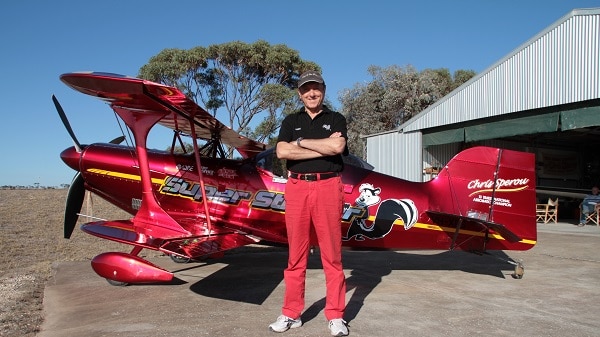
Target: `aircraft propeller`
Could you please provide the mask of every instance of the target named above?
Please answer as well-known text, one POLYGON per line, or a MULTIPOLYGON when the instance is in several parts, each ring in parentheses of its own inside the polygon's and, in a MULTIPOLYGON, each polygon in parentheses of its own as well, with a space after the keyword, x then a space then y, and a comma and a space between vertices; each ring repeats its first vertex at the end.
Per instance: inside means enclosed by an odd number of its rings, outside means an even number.
POLYGON ((64 223, 64 238, 69 239, 71 236, 77 222, 80 213, 84 198, 85 194, 84 179, 80 172, 78 172, 73 179, 68 191, 66 203, 64 223))
MULTIPOLYGON (((85 195, 85 191, 84 180, 81 172, 77 172, 73 179, 68 191, 65 211, 64 228, 64 238, 68 239, 70 238, 75 227, 82 207, 85 195)), ((114 144, 119 144, 125 140, 125 136, 120 136, 108 142, 114 144)))
POLYGON ((73 140, 77 152, 81 152, 82 151, 82 147, 75 135, 68 120, 64 111, 62 107, 55 96, 56 95, 52 95, 52 99, 63 124, 67 130, 67 131, 73 140))
MULTIPOLYGON (((77 222, 83 203, 85 195, 85 182, 80 172, 77 172, 73 179, 68 191, 66 203, 64 225, 64 238, 69 239, 71 236, 77 222)), ((52 94, 52 99, 63 124, 67 130, 73 141, 75 148, 78 153, 81 153, 84 147, 77 139, 70 124, 62 107, 55 96, 52 94)), ((114 144, 119 144, 125 140, 125 136, 120 136, 108 142, 114 144)))

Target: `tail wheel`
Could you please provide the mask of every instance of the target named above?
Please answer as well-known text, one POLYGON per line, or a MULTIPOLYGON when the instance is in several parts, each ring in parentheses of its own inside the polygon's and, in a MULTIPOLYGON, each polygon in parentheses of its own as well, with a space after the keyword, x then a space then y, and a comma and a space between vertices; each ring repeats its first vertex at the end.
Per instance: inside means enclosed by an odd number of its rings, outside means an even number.
POLYGON ((176 263, 183 263, 181 264, 189 263, 191 260, 191 258, 183 256, 172 254, 170 255, 169 255, 172 261, 176 263))
POLYGON ((515 269, 513 274, 512 275, 513 278, 518 279, 522 279, 524 272, 524 267, 522 263, 520 262, 519 262, 515 265, 515 269))

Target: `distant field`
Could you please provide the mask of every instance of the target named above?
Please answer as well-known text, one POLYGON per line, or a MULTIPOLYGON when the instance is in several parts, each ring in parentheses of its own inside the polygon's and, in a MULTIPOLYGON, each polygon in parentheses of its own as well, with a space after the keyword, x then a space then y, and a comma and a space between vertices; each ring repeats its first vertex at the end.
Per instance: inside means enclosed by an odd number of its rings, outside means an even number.
MULTIPOLYGON (((104 240, 85 234, 77 226, 70 240, 63 238, 63 223, 64 209, 67 193, 67 189, 27 189, 23 190, 0 190, 0 246, 3 250, 0 260, 0 336, 17 336, 34 337, 39 330, 43 320, 42 309, 44 286, 51 275, 53 263, 59 261, 81 261, 90 260, 95 256, 106 251, 128 251, 130 247, 104 240)), ((94 194, 91 203, 84 202, 82 213, 93 212, 94 216, 110 219, 126 219, 132 217, 94 194)))

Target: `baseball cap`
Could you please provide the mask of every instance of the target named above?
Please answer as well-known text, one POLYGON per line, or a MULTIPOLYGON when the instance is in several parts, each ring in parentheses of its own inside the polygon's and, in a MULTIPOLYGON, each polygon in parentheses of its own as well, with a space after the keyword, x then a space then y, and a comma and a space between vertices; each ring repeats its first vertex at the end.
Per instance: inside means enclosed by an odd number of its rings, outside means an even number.
POLYGON ((298 82, 298 86, 296 87, 300 88, 303 85, 309 82, 315 82, 323 84, 325 84, 325 83, 322 77, 318 72, 314 71, 307 71, 300 75, 298 82))

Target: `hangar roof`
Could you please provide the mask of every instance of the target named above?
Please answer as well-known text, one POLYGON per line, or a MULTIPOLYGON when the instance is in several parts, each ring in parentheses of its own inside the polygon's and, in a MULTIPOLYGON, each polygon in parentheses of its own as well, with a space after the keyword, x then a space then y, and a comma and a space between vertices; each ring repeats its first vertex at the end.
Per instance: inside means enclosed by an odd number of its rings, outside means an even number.
MULTIPOLYGON (((527 130, 533 132, 556 131, 558 126, 580 116, 588 116, 585 120, 570 124, 572 128, 593 125, 600 125, 600 7, 590 9, 575 9, 515 49, 507 55, 459 87, 391 132, 403 132, 422 131, 429 128, 436 128, 428 131, 438 131, 440 126, 455 124, 477 124, 479 119, 495 119, 498 124, 503 120, 520 118, 525 127, 542 123, 549 125, 547 130, 527 130)), ((480 134, 490 136, 490 130, 515 128, 513 122, 513 126, 501 125, 480 130, 480 134)), ((445 130, 441 132, 450 132, 459 130, 445 130)), ((449 135, 440 134, 441 138, 449 135)))

